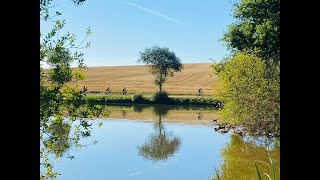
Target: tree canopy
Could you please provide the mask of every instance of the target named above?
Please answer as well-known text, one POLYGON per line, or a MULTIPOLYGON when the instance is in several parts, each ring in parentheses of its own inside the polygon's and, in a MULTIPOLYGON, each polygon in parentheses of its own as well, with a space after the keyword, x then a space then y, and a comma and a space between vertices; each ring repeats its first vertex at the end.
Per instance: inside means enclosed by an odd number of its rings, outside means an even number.
POLYGON ((242 124, 248 128, 251 132, 261 134, 272 134, 278 136, 280 135, 280 0, 241 0, 234 3, 233 16, 238 20, 227 27, 227 32, 223 35, 222 39, 232 51, 229 57, 218 63, 213 63, 213 71, 219 78, 220 85, 219 87, 224 96, 224 107, 221 114, 221 121, 226 121, 230 123, 242 124))
POLYGON ((221 40, 224 41, 229 48, 241 51, 245 50, 249 51, 260 50, 259 55, 263 60, 267 60, 280 61, 280 0, 242 0, 239 2, 235 2, 234 5, 233 15, 238 21, 229 25, 227 30, 221 40))
POLYGON ((161 93, 162 89, 162 84, 166 82, 167 77, 170 76, 170 77, 174 76, 174 72, 178 72, 182 70, 183 66, 183 65, 180 60, 180 58, 176 56, 174 52, 170 51, 168 48, 164 47, 162 48, 158 46, 154 46, 150 48, 146 48, 143 52, 140 52, 140 56, 138 60, 138 62, 142 62, 146 64, 150 67, 150 71, 154 76, 155 74, 155 84, 159 86, 159 90, 161 93))

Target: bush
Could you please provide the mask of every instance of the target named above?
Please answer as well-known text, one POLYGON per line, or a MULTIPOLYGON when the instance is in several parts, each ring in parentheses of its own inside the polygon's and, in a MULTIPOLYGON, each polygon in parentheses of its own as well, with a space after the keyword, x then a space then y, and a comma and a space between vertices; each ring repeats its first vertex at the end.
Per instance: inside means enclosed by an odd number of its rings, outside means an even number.
POLYGON ((229 123, 240 124, 247 127, 249 130, 265 133, 280 134, 280 65, 277 63, 270 63, 266 64, 266 61, 255 55, 249 54, 245 52, 241 52, 229 60, 222 71, 218 74, 219 80, 222 85, 222 90, 225 103, 223 109, 220 114, 220 122, 224 121, 229 123))
POLYGON ((171 99, 169 97, 167 92, 163 91, 159 92, 157 92, 151 95, 153 96, 150 97, 150 101, 157 103, 163 104, 168 103, 172 102, 171 101, 171 99))
POLYGON ((133 103, 139 103, 143 101, 144 99, 142 94, 137 94, 133 95, 131 99, 133 103))

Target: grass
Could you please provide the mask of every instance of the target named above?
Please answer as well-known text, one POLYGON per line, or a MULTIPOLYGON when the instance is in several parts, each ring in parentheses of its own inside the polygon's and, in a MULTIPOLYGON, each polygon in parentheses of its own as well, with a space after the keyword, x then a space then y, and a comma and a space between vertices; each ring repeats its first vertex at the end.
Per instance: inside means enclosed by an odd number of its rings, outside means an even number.
MULTIPOLYGON (((132 99, 132 95, 114 95, 94 94, 88 94, 86 98, 86 102, 89 104, 120 104, 124 105, 139 104, 158 104, 158 103, 151 101, 149 96, 143 96, 141 100, 137 102, 133 102, 132 99)), ((222 102, 221 100, 207 97, 206 98, 202 97, 177 97, 173 96, 173 97, 169 96, 170 100, 163 104, 178 105, 207 105, 212 106, 216 108, 220 108, 222 106, 222 102)))
MULTIPOLYGON (((279 168, 279 173, 278 173, 276 168, 275 165, 274 161, 272 161, 272 159, 268 157, 270 161, 270 164, 267 163, 263 161, 255 161, 255 166, 256 172, 258 179, 259 180, 263 180, 263 175, 267 176, 268 178, 268 180, 276 180, 280 179, 280 170, 279 168), (257 164, 257 162, 260 162, 268 166, 269 166, 270 170, 270 174, 269 174, 265 172, 262 173, 257 164)), ((210 179, 213 180, 217 180, 215 179, 219 180, 221 179, 219 173, 216 169, 214 166, 214 168, 216 176, 210 179)))
POLYGON ((261 162, 265 164, 270 167, 271 171, 270 169, 271 174, 269 174, 265 172, 263 174, 267 176, 269 180, 278 180, 280 175, 280 168, 279 170, 279 174, 278 172, 277 174, 277 169, 276 169, 274 161, 273 162, 271 158, 269 158, 270 162, 270 164, 267 163, 263 161, 255 161, 255 165, 258 177, 259 180, 263 180, 262 177, 261 171, 260 171, 258 167, 257 162, 261 162))
MULTIPOLYGON (((121 93, 122 88, 126 87, 129 94, 141 93, 145 95, 150 94, 157 91, 158 87, 154 83, 154 76, 150 74, 148 68, 144 65, 139 65, 137 66, 116 66, 94 67, 88 67, 88 69, 82 70, 85 76, 85 79, 79 82, 80 87, 84 86, 88 87, 88 91, 94 93, 104 92, 109 86, 112 93, 119 94, 121 93)), ((174 77, 169 77, 166 83, 165 82, 162 88, 170 94, 173 95, 196 96, 198 88, 203 88, 204 96, 210 96, 215 91, 215 84, 217 81, 217 77, 211 74, 211 63, 197 63, 195 64, 184 64, 184 69, 180 72, 176 73, 174 77)))

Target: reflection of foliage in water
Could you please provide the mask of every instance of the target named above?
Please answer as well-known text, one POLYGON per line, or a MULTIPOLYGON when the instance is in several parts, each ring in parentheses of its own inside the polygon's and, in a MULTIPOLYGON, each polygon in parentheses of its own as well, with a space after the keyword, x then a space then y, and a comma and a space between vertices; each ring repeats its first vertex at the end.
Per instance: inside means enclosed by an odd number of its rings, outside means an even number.
MULTIPOLYGON (((65 153, 70 149, 79 149, 86 146, 91 144, 80 144, 80 140, 91 136, 91 124, 88 119, 80 119, 76 121, 73 121, 69 119, 63 119, 63 121, 58 121, 55 119, 48 122, 49 126, 44 130, 41 131, 40 136, 40 145, 41 143, 40 152, 41 170, 40 179, 54 179, 61 174, 54 170, 54 165, 59 159, 63 157, 73 159, 75 156, 65 153)), ((97 143, 93 140, 93 144, 97 143)))
POLYGON ((169 109, 165 108, 160 108, 156 106, 152 108, 154 114, 159 116, 159 119, 157 123, 155 123, 155 129, 157 132, 149 136, 148 142, 143 145, 138 147, 139 149, 139 154, 145 158, 148 159, 157 161, 158 160, 162 160, 166 159, 171 156, 179 149, 181 142, 180 138, 176 137, 173 137, 172 133, 166 133, 165 129, 162 123, 161 118, 166 115, 169 111, 169 109))
MULTIPOLYGON (((255 160, 259 166, 260 171, 270 174, 271 169, 265 164, 258 161, 263 161, 269 163, 268 157, 274 160, 277 168, 277 173, 279 173, 280 161, 280 147, 273 143, 273 140, 269 139, 265 139, 264 143, 261 143, 261 138, 259 145, 251 139, 245 140, 238 136, 231 136, 231 140, 227 146, 223 149, 221 153, 224 159, 219 174, 221 179, 226 180, 242 179, 249 180, 257 180, 257 173, 255 167, 255 160)), ((217 179, 216 177, 211 179, 217 179)))
POLYGON ((48 147, 49 152, 50 151, 58 157, 62 157, 63 155, 70 146, 69 134, 70 132, 70 125, 66 123, 56 123, 54 122, 50 124, 49 129, 50 134, 49 138, 45 142, 46 145, 44 146, 48 147), (52 144, 52 146, 48 145, 51 144, 52 144))

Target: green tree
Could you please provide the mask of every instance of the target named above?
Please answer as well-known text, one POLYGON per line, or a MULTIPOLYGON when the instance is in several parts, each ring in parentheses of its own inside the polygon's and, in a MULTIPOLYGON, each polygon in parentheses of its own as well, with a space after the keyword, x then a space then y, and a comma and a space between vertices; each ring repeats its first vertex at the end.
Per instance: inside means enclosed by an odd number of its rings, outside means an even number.
POLYGON ((138 62, 142 62, 146 64, 150 67, 150 71, 155 77, 155 84, 159 86, 159 90, 161 93, 162 89, 162 85, 166 80, 169 75, 170 77, 174 76, 174 72, 179 72, 183 69, 183 64, 181 63, 180 58, 177 57, 174 52, 170 51, 167 47, 162 48, 157 46, 154 46, 150 48, 146 48, 143 52, 140 52, 140 56, 138 60, 138 62))
POLYGON ((228 58, 219 63, 214 63, 213 68, 213 72, 219 76, 220 83, 217 88, 224 94, 225 100, 222 112, 221 120, 244 125, 250 130, 262 133, 273 133, 280 136, 280 0, 241 0, 234 3, 233 15, 238 21, 228 26, 228 30, 221 39, 232 51, 228 58))
MULTIPOLYGON (((104 112, 104 107, 97 105, 89 105, 85 104, 86 88, 80 89, 77 84, 78 81, 83 79, 84 75, 80 71, 72 71, 71 64, 75 61, 80 69, 85 67, 84 62, 83 53, 77 51, 80 49, 89 47, 90 43, 83 44, 88 36, 91 34, 91 30, 87 28, 86 36, 82 42, 77 43, 75 35, 68 32, 64 34, 61 32, 66 23, 65 20, 59 19, 62 13, 58 11, 52 11, 57 7, 56 0, 40 0, 40 21, 52 24, 50 32, 46 33, 40 32, 40 168, 40 179, 54 179, 60 174, 53 169, 53 161, 64 155, 64 153, 69 147, 79 148, 83 146, 79 141, 82 138, 86 138, 90 136, 91 128, 90 117, 101 115, 107 115, 104 112), (43 69, 43 63, 49 64, 50 69, 43 69), (74 130, 71 134, 70 131, 71 126, 74 130), (78 123, 74 124, 75 120, 78 123)), ((86 0, 72 0, 76 6, 80 5, 86 0)), ((74 157, 72 155, 68 155, 69 159, 74 157)))
POLYGON ((247 127, 251 132, 270 133, 280 134, 280 67, 275 67, 271 69, 266 68, 264 61, 259 57, 242 52, 228 61, 224 66, 223 70, 218 75, 222 88, 222 93, 225 98, 224 107, 221 112, 221 121, 226 121, 230 123, 241 124, 247 127))
POLYGON ((241 51, 246 50, 253 52, 255 49, 259 49, 260 51, 258 55, 266 60, 280 61, 280 0, 243 0, 234 3, 233 17, 238 20, 234 23, 228 26, 228 29, 221 40, 225 42, 228 47, 232 49, 241 51))

